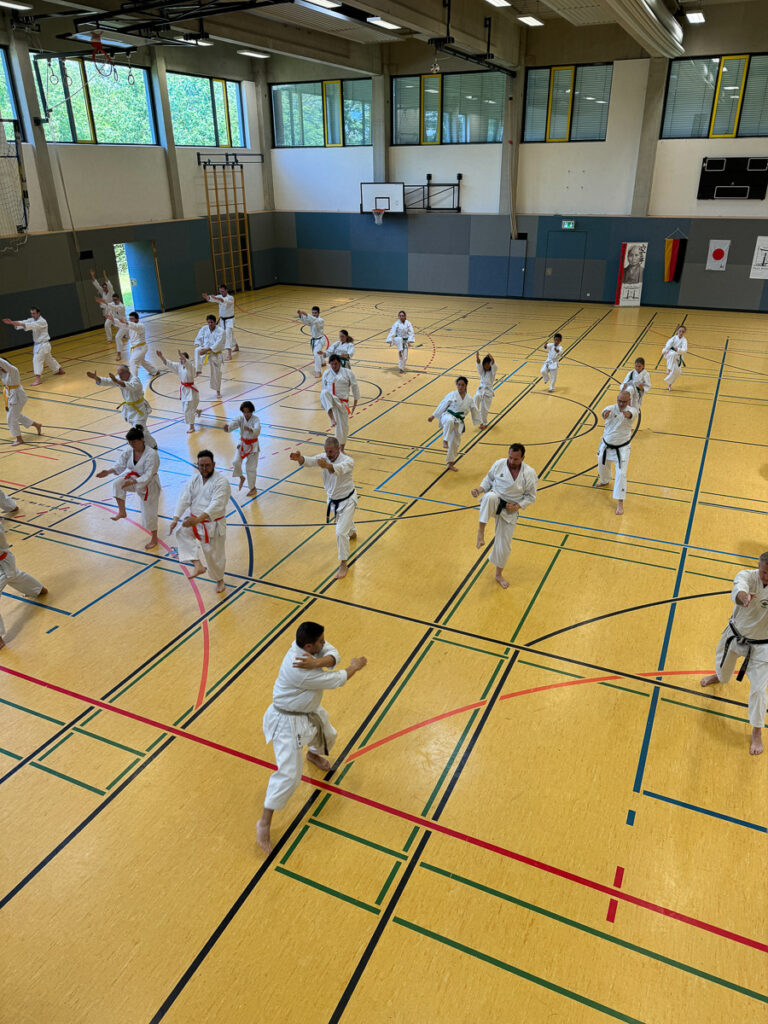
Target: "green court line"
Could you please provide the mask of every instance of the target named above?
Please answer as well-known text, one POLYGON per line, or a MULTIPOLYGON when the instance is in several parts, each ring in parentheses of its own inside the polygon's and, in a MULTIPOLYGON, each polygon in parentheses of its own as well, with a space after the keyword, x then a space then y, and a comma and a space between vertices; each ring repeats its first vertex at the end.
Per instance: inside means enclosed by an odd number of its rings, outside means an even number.
POLYGON ((474 722, 480 709, 475 709, 472 713, 453 750, 426 804, 421 813, 422 817, 426 816, 430 807, 437 795, 462 745, 467 734, 474 722))
POLYGON ((112 789, 114 785, 115 785, 133 768, 140 763, 144 754, 135 758, 132 763, 127 766, 112 782, 108 784, 106 788, 107 792, 112 789))
MULTIPOLYGON (((598 542, 648 551, 655 551, 675 557, 679 557, 679 546, 674 550, 656 546, 651 543, 642 543, 638 541, 625 541, 616 536, 593 535, 573 533, 573 529, 579 529, 590 530, 587 526, 571 527, 570 532, 571 537, 593 542, 598 542)), ((515 533, 520 529, 528 529, 560 534, 562 533, 562 527, 548 526, 541 523, 527 522, 524 516, 519 521, 515 533)), ((709 556, 700 556, 705 557, 709 560, 709 556)))
POLYGON ((408 859, 404 854, 354 834, 330 825, 314 817, 309 820, 311 824, 348 839, 383 853, 402 860, 408 859))
POLYGON ((380 906, 387 892, 400 868, 401 864, 400 862, 396 862, 393 866, 378 895, 375 901, 375 906, 380 906))
MULTIPOLYGON (((690 505, 690 499, 682 498, 677 498, 665 495, 648 493, 635 489, 635 481, 632 481, 633 488, 631 493, 633 497, 642 498, 647 498, 651 500, 661 500, 690 505)), ((567 479, 562 481, 564 485, 576 488, 591 490, 595 489, 593 484, 579 483, 571 479, 567 479)), ((567 471, 557 471, 563 473, 567 471)))
POLYGON ((306 602, 308 599, 304 598, 300 601, 290 598, 283 597, 274 593, 275 592, 266 593, 256 589, 258 584, 255 581, 248 584, 244 589, 249 592, 265 598, 291 603, 297 607, 306 602))
POLYGON ((259 579, 265 579, 274 570, 278 567, 287 559, 321 532, 325 527, 320 526, 306 538, 293 548, 284 556, 268 569, 259 574, 259 579))
POLYGON ((304 825, 297 835, 288 849, 281 859, 280 863, 284 865, 290 858, 300 841, 309 829, 309 824, 304 824, 304 825))
POLYGON ((414 826, 405 844, 404 845, 403 850, 406 854, 419 830, 419 826, 414 826))
MULTIPOLYGON (((147 563, 142 561, 104 551, 98 548, 85 547, 57 539, 53 539, 47 536, 42 536, 38 534, 38 539, 61 546, 66 546, 85 553, 130 563, 145 567, 147 563)), ((30 537, 35 535, 33 532, 25 536, 30 537)), ((44 525, 38 529, 46 529, 44 525)))
POLYGON ((662 702, 678 705, 687 709, 733 720, 744 723, 749 724, 749 719, 728 714, 723 712, 716 711, 706 708, 695 707, 684 702, 675 700, 670 698, 662 698, 662 702))
POLYGON ((432 647, 434 640, 431 638, 429 642, 395 691, 392 696, 375 721, 366 735, 358 745, 358 749, 366 746, 372 736, 402 691, 432 647))
POLYGON ((164 740, 169 734, 164 732, 159 735, 154 741, 148 745, 146 749, 146 753, 149 753, 152 749, 155 746, 164 740))
POLYGON ((62 721, 22 705, 13 702, 3 698, 0 698, 0 703, 16 709, 58 725, 63 725, 66 724, 62 721))
POLYGON ((573 991, 530 973, 503 961, 444 936, 398 917, 394 917, 393 921, 397 924, 466 954, 476 959, 492 965, 557 994, 589 1007, 627 1024, 644 1024, 644 1022, 573 991))
POLYGON ((540 665, 519 659, 519 664, 524 665, 553 673, 562 676, 566 676, 575 679, 585 678, 581 675, 575 674, 547 666, 540 665))
POLYGON ((0 753, 10 757, 16 760, 21 760, 23 759, 22 755, 16 754, 4 748, 0 747, 0 753))
POLYGON ((128 746, 94 733, 80 727, 74 727, 73 732, 76 732, 127 752, 143 757, 145 752, 128 746))
POLYGON ((569 535, 565 534, 562 539, 559 546, 546 571, 542 577, 517 626, 511 638, 511 643, 515 641, 527 618, 543 587, 561 552, 564 550, 563 545, 567 542, 569 535))
POLYGON ((463 593, 448 614, 444 619, 444 624, 448 624, 472 589, 475 584, 487 567, 487 559, 483 557, 480 565, 472 578, 467 585, 463 593))
POLYGON ((690 570, 686 570, 685 575, 694 576, 698 576, 711 579, 717 580, 723 582, 732 582, 732 576, 725 577, 702 573, 690 570))
POLYGON ((419 867, 511 903, 537 914, 647 957, 763 1002, 768 1003, 768 996, 737 984, 646 948, 620 938, 614 934, 608 933, 512 896, 506 893, 427 863, 421 863, 419 867))
POLYGON ((648 692, 640 691, 624 686, 617 684, 600 681, 598 685, 619 690, 641 696, 649 699, 650 695, 648 692))
POLYGON ((61 738, 54 746, 45 751, 41 756, 36 759, 39 763, 44 760, 70 738, 73 733, 69 732, 61 738))
MULTIPOLYGON (((438 632, 433 639, 437 642, 469 650, 495 658, 495 659, 499 657, 499 652, 495 651, 493 652, 468 645, 445 639, 438 632)), ((503 652, 503 656, 506 657, 510 650, 506 647, 503 652)))
POLYGON ((33 767, 92 792, 99 795, 105 795, 105 791, 97 788, 85 783, 80 780, 57 771, 48 766, 32 760, 29 764, 33 767))
POLYGON ((275 871, 343 901, 376 915, 380 914, 380 909, 369 905, 352 897, 300 875, 280 866, 276 866, 275 871))
MULTIPOLYGON (((319 818, 320 814, 331 797, 332 793, 326 793, 321 800, 319 805, 312 818, 314 820, 319 818)), ((349 761, 341 770, 337 777, 334 780, 335 784, 339 785, 347 773, 353 766, 354 762, 349 761)))

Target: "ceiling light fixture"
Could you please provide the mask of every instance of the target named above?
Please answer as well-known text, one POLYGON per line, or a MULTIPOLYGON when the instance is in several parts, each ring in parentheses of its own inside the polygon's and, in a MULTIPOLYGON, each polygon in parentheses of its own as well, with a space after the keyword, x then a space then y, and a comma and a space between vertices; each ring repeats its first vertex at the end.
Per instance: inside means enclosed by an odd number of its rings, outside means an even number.
POLYGON ((530 27, 543 27, 543 22, 536 18, 532 16, 519 16, 518 20, 530 27))
POLYGON ((8 8, 13 10, 26 11, 33 10, 32 5, 19 2, 12 2, 12 0, 0 0, 0 7, 8 8))
POLYGON ((368 23, 384 29, 393 30, 397 30, 401 28, 401 26, 389 22, 382 19, 381 17, 376 16, 374 17, 369 17, 366 19, 368 23))
POLYGON ((512 4, 506 0, 487 0, 488 3, 495 7, 508 7, 512 4))
POLYGON ((691 24, 700 24, 705 22, 705 16, 703 12, 697 11, 687 11, 686 14, 687 21, 691 24))
MULTIPOLYGON (((114 47, 126 49, 131 49, 135 47, 137 43, 113 36, 101 34, 101 43, 109 47, 114 47)), ((68 38, 89 43, 93 43, 93 32, 82 32, 74 34, 68 38)))
POLYGON ((334 0, 307 0, 311 5, 327 9, 332 9, 340 7, 341 3, 334 0))
POLYGON ((262 59, 267 59, 271 56, 265 53, 261 53, 253 51, 247 50, 237 50, 237 54, 253 58, 262 59))
POLYGON ((194 45, 204 47, 211 47, 215 44, 211 40, 206 38, 207 39, 200 39, 194 40, 194 45))

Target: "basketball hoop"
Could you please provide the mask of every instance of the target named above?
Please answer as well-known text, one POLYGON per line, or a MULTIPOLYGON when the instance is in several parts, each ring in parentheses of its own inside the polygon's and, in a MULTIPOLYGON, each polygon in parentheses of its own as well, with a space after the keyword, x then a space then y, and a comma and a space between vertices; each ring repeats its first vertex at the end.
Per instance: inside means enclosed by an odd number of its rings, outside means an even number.
POLYGON ((382 224, 384 215, 387 211, 384 209, 373 209, 372 212, 376 226, 380 226, 382 224))

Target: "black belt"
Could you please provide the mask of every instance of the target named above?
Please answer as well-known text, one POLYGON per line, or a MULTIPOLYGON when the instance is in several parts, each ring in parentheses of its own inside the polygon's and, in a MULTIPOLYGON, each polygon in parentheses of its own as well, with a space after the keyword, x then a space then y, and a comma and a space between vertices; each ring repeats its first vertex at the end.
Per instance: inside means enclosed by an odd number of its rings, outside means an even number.
POLYGON ((734 640, 747 645, 748 649, 737 675, 737 681, 742 681, 745 673, 748 666, 753 646, 768 644, 768 638, 761 640, 750 639, 741 635, 735 627, 732 621, 729 620, 728 627, 730 628, 733 635, 728 637, 725 644, 723 654, 721 661, 721 669, 729 649, 734 640))
POLYGON ((339 505, 351 498, 355 493, 355 488, 354 490, 344 497, 336 499, 329 499, 327 504, 326 519, 327 524, 331 523, 331 518, 336 518, 339 505))
POLYGON ((602 443, 604 447, 601 461, 601 465, 605 465, 606 461, 607 450, 610 449, 616 451, 617 455, 617 461, 619 469, 621 469, 621 460, 620 449, 631 444, 631 437, 630 440, 619 445, 610 444, 604 441, 602 443))
POLYGON ((502 511, 506 510, 506 506, 508 503, 506 499, 500 498, 498 504, 497 509, 495 515, 498 516, 500 515, 502 511))
POLYGON ((231 320, 235 318, 233 314, 232 316, 222 316, 221 315, 220 320, 226 321, 231 320))

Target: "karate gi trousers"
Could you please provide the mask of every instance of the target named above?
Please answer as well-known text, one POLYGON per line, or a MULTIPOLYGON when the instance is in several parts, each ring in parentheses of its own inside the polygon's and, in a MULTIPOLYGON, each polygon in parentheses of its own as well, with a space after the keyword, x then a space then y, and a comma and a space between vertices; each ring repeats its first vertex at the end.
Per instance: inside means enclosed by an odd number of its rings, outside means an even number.
MULTIPOLYGON (((41 582, 29 574, 18 570, 14 556, 9 551, 0 554, 0 593, 8 586, 27 597, 37 597, 41 592, 44 586, 41 582)), ((0 636, 5 636, 5 631, 4 623, 0 615, 0 636)))
POLYGON ((224 578, 226 563, 225 534, 225 519, 213 523, 205 522, 193 527, 177 526, 176 533, 179 562, 205 561, 211 579, 218 582, 224 578))
POLYGON ((737 641, 729 625, 723 631, 716 650, 716 674, 721 683, 727 683, 731 680, 739 658, 745 658, 749 653, 749 660, 745 673, 750 684, 750 691, 748 703, 749 722, 755 728, 762 728, 765 723, 765 718, 768 705, 768 643, 751 645, 737 641))
POLYGON ((630 444, 620 447, 618 451, 610 447, 606 447, 605 441, 601 443, 598 453, 598 475, 600 484, 609 484, 611 480, 611 471, 610 462, 616 465, 613 493, 613 498, 618 501, 626 498, 627 484, 627 471, 630 452, 630 444))
POLYGON ((505 509, 500 513, 496 512, 502 500, 496 492, 490 491, 484 494, 481 500, 479 516, 480 523, 486 524, 490 521, 491 517, 495 517, 495 526, 494 543, 488 558, 489 563, 503 570, 509 558, 514 531, 518 516, 518 512, 510 513, 505 509))
POLYGON ((266 741, 273 745, 277 770, 270 776, 264 803, 266 809, 275 811, 282 810, 299 784, 302 772, 302 761, 303 747, 307 745, 313 753, 323 755, 323 747, 330 751, 337 737, 337 732, 330 723, 328 714, 322 706, 312 713, 320 717, 323 727, 323 736, 318 736, 318 731, 307 716, 282 714, 271 704, 264 715, 263 728, 266 741))
POLYGON ((52 356, 51 343, 48 341, 35 344, 33 348, 33 373, 38 376, 42 375, 44 368, 47 365, 56 374, 61 368, 57 360, 52 356))
POLYGON ((157 530, 158 522, 158 507, 161 488, 158 478, 154 476, 147 485, 139 490, 133 489, 123 489, 122 484, 125 479, 134 475, 130 470, 115 477, 113 484, 113 496, 125 501, 128 494, 135 494, 139 498, 142 516, 142 524, 146 530, 153 532, 157 530))

